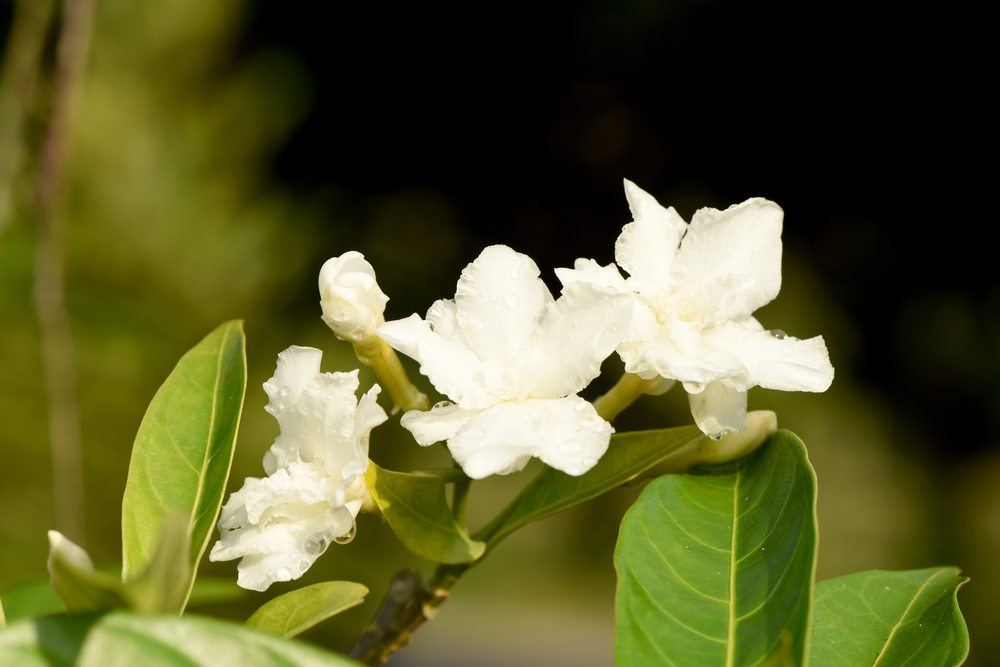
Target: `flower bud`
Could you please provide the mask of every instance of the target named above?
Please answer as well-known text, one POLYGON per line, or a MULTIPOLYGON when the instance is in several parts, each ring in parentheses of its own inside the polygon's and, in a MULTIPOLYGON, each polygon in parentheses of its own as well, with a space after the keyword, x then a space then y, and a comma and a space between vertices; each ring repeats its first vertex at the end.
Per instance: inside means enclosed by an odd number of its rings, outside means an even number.
POLYGON ((319 277, 319 288, 324 321, 340 339, 356 342, 362 341, 374 335, 375 328, 385 321, 383 315, 388 298, 378 286, 373 268, 360 252, 350 251, 340 256, 329 259, 322 267, 319 277))

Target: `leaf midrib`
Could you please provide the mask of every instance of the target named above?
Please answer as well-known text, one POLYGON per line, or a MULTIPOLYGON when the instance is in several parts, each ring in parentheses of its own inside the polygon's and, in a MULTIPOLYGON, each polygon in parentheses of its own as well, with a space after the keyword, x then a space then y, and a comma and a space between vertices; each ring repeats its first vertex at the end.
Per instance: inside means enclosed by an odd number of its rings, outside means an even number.
POLYGON ((885 656, 886 652, 891 645, 897 631, 902 627, 914 605, 928 585, 942 572, 940 571, 934 571, 922 584, 913 595, 910 601, 898 620, 892 628, 883 646, 872 665, 872 667, 877 667, 885 656))
POLYGON ((732 667, 735 659, 735 630, 737 621, 735 615, 736 606, 735 602, 736 592, 736 564, 737 528, 739 519, 738 504, 740 482, 742 475, 742 470, 737 470, 733 484, 733 518, 731 534, 731 542, 729 554, 729 594, 726 667, 732 667))

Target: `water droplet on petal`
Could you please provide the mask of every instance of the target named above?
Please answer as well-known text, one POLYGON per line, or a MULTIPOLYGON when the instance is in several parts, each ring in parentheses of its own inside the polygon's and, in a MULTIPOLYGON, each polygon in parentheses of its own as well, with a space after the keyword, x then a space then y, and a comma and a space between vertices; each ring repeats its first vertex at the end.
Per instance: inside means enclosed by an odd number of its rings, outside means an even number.
POLYGON ((510 273, 510 277, 513 281, 518 279, 520 275, 518 271, 513 269, 510 273))
POLYGON ((587 409, 587 404, 583 402, 579 402, 574 406, 574 410, 577 412, 582 412, 587 409))
POLYGON ((327 547, 328 543, 325 537, 321 535, 314 535, 307 539, 303 546, 303 550, 308 554, 313 556, 317 556, 323 553, 327 547))
POLYGON ((725 436, 725 432, 716 432, 718 433, 713 433, 708 436, 711 440, 716 441, 720 440, 725 436))
POLYGON ((356 522, 352 521, 352 524, 348 532, 343 535, 334 538, 334 542, 338 544, 343 545, 350 543, 355 538, 356 532, 356 522))
POLYGON ((587 469, 592 467, 597 464, 597 459, 592 457, 588 457, 583 459, 582 463, 587 469))
POLYGON ((515 309, 518 305, 518 298, 514 293, 510 293, 505 295, 503 300, 506 306, 511 309, 515 309))
POLYGON ((783 330, 779 329, 772 329, 768 332, 777 339, 784 339, 788 336, 783 330))
POLYGON ((455 404, 453 402, 445 400, 438 402, 434 404, 432 409, 442 409, 450 407, 455 404))

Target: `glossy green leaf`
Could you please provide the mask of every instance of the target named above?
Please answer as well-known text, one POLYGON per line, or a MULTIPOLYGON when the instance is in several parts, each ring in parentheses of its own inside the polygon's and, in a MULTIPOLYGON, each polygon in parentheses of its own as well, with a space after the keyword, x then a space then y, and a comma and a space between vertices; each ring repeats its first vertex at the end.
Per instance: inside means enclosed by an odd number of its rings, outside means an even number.
POLYGON ((332 581, 307 586, 276 597, 261 606, 246 622, 247 627, 265 631, 287 637, 296 636, 323 621, 341 612, 361 604, 368 593, 368 588, 361 584, 347 581, 332 581))
POLYGON ((17 665, 21 667, 135 667, 207 667, 219 665, 241 665, 258 667, 346 667, 359 665, 355 661, 300 643, 226 622, 193 616, 138 616, 122 612, 114 612, 102 616, 94 614, 57 616, 19 622, 0 632, 0 665, 17 665))
POLYGON ((948 667, 962 664, 969 652, 968 632, 957 602, 957 590, 967 581, 956 568, 942 567, 921 570, 896 572, 872 571, 857 573, 821 582, 817 585, 812 642, 810 652, 812 664, 824 667, 854 667, 860 665, 887 667, 901 665, 948 667))
POLYGON ((464 529, 457 523, 447 502, 444 481, 439 476, 423 473, 405 473, 386 470, 372 463, 367 470, 365 478, 369 489, 381 513, 401 542, 412 552, 431 561, 441 563, 465 563, 474 561, 483 554, 485 546, 482 542, 471 539, 464 529))
MULTIPOLYGON (((241 321, 232 321, 220 326, 184 355, 154 397, 142 421, 134 444, 122 509, 123 567, 122 576, 126 581, 134 578, 147 567, 156 546, 161 525, 168 514, 179 513, 185 517, 190 541, 188 561, 192 575, 209 541, 222 501, 229 473, 241 414, 246 381, 245 344, 241 321)), ((194 577, 190 575, 186 584, 189 591, 194 577)))
POLYGON ((650 469, 662 465, 666 466, 662 472, 682 472, 699 462, 698 451, 713 441, 704 437, 695 426, 673 428, 618 434, 613 435, 609 449, 594 467, 582 476, 574 477, 548 467, 536 476, 495 520, 476 534, 476 538, 486 540, 491 547, 509 534, 526 525, 593 498, 638 477, 650 469))
POLYGON ((805 660, 812 596, 816 546, 815 477, 802 442, 786 431, 779 431, 741 466, 730 474, 667 476, 650 483, 623 519, 614 558, 619 580, 616 601, 616 661, 619 666, 670 665, 698 666, 777 665, 801 665, 805 660))

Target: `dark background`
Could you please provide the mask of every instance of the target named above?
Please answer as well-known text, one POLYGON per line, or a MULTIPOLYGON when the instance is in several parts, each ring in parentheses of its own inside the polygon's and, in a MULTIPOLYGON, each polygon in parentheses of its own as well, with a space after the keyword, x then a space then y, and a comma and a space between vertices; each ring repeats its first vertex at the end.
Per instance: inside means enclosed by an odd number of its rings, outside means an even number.
MULTIPOLYGON (((250 379, 231 489, 260 470, 260 457, 277 433, 258 386, 271 374, 276 353, 291 343, 323 347, 328 369, 347 370, 357 363, 319 320, 315 279, 324 259, 354 248, 370 259, 390 300, 387 317, 400 318, 452 293, 458 273, 486 244, 505 243, 533 257, 554 289, 553 269, 583 256, 611 262, 614 240, 629 218, 620 181, 627 176, 687 218, 700 206, 724 207, 755 195, 773 199, 785 209, 783 293, 758 316, 798 337, 825 335, 838 378, 824 396, 753 391, 751 408, 771 408, 806 441, 820 480, 820 579, 860 570, 956 564, 973 577, 959 597, 973 633, 973 665, 1000 651, 995 560, 1000 541, 1000 290, 994 229, 998 150, 995 29, 983 5, 681 1, 468 4, 460 7, 347 3, 103 0, 99 5, 86 84, 75 118, 66 207, 68 297, 77 354, 87 518, 77 534, 101 565, 119 562, 118 509, 133 434, 147 402, 179 355, 221 320, 240 316, 247 321, 250 379)), ((609 664, 613 639, 611 550, 632 489, 523 530, 465 578, 437 619, 398 657, 401 665, 609 664)), ((0 227, 0 452, 0 587, 44 574, 45 528, 51 524, 51 487, 37 331, 31 304, 32 224, 16 214, 0 227)), ((315 581, 352 578, 373 589, 369 603, 308 634, 307 639, 343 650, 363 624, 393 571, 413 562, 376 521, 362 521, 354 544, 329 551, 299 583, 274 587, 268 595, 315 581)), ((391 423, 373 435, 372 458, 394 466, 430 467, 434 459, 391 423)), ((662 399, 644 399, 620 419, 619 430, 688 422, 685 398, 673 392, 662 399)), ((485 521, 531 472, 476 484, 471 507, 473 523, 485 521)), ((241 618, 262 602, 258 595, 209 612, 241 618)), ((589 396, 612 383, 620 368, 613 359, 589 396)), ((232 578, 232 563, 210 565, 207 572, 232 578)), ((1 4, 0 24, 6 34, 12 5, 1 4)))

